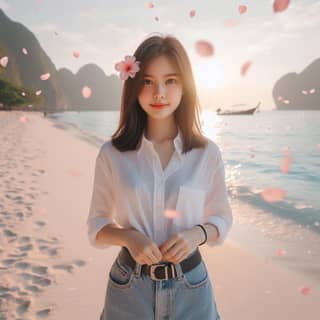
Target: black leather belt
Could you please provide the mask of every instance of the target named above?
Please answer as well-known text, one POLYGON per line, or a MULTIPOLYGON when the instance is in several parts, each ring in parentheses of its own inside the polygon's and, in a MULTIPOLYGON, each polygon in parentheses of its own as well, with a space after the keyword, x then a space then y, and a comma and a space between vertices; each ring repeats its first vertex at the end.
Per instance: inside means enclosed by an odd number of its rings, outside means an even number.
MULTIPOLYGON (((169 262, 164 262, 157 264, 149 265, 145 264, 141 265, 141 273, 149 276, 153 280, 166 280, 174 278, 178 275, 177 274, 174 263, 169 262)), ((187 272, 191 270, 199 264, 202 260, 202 258, 198 247, 191 255, 180 263, 181 269, 183 273, 187 272)), ((120 250, 119 257, 120 261, 128 265, 134 270, 135 266, 136 266, 136 262, 131 255, 129 251, 126 247, 122 247, 121 252, 120 250)))

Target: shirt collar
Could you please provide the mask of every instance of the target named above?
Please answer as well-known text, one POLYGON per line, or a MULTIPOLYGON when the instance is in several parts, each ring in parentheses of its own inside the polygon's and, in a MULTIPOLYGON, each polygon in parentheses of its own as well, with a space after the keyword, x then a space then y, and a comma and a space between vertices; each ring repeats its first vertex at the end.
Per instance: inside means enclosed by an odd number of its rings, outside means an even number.
MULTIPOLYGON (((176 150, 179 157, 181 158, 182 156, 182 149, 183 145, 182 140, 182 133, 179 127, 178 128, 178 133, 174 139, 173 141, 175 149, 176 150)), ((143 149, 153 147, 153 145, 151 141, 146 138, 145 134, 145 130, 144 130, 142 135, 140 148, 137 150, 138 154, 140 154, 141 153, 143 149)))

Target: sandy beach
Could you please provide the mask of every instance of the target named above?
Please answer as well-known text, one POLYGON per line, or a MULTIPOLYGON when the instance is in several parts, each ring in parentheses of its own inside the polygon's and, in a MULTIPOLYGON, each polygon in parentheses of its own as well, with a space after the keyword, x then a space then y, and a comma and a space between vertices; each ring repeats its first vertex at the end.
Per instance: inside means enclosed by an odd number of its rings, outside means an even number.
MULTIPOLYGON (((108 278, 108 272, 121 247, 113 247, 103 250, 96 249, 90 246, 87 236, 86 222, 91 198, 95 161, 98 151, 98 147, 79 137, 39 113, 12 111, 14 112, 2 112, 0 114, 0 137, 1 141, 0 158, 0 319, 56 319, 98 320, 102 310, 108 278)), ((320 286, 303 274, 288 270, 269 260, 256 256, 252 252, 229 239, 220 247, 201 246, 200 250, 207 266, 212 283, 220 315, 223 320, 290 320, 319 320, 320 286)))

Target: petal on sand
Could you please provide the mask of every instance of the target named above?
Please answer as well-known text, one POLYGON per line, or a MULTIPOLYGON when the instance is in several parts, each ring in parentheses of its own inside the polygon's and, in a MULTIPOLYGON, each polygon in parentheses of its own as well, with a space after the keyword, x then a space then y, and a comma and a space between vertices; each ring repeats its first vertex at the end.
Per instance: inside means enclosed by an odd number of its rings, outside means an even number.
POLYGON ((239 5, 238 9, 240 14, 244 14, 247 10, 247 6, 243 5, 239 5))
POLYGON ((20 93, 23 95, 21 96, 26 96, 26 93, 24 92, 20 93))
POLYGON ((88 98, 90 97, 92 92, 90 88, 86 86, 84 86, 82 90, 82 94, 84 98, 88 98))
POLYGON ((44 81, 49 79, 50 77, 50 73, 44 73, 46 74, 42 74, 40 77, 40 79, 44 81))
POLYGON ((280 101, 283 99, 282 96, 278 96, 277 100, 280 101))
POLYGON ((0 65, 5 68, 6 68, 7 64, 9 60, 7 56, 5 56, 1 58, 0 61, 0 65))
POLYGON ((282 249, 278 249, 276 252, 277 257, 278 256, 282 256, 286 254, 286 251, 282 249))
POLYGON ((290 100, 283 100, 283 103, 288 104, 290 104, 290 100))
POLYGON ((28 53, 27 49, 25 48, 22 49, 23 54, 27 55, 28 53))
POLYGON ((167 209, 169 210, 165 210, 164 214, 166 218, 170 219, 174 219, 179 217, 181 216, 181 212, 175 210, 171 210, 167 209))
POLYGON ((261 195, 264 201, 272 203, 282 201, 286 194, 286 191, 280 188, 270 188, 263 190, 261 193, 261 195))
POLYGON ((245 76, 252 63, 251 61, 248 61, 244 63, 241 68, 241 75, 244 76, 245 76))
POLYGON ((304 95, 308 95, 308 91, 306 90, 302 90, 302 92, 304 95))
POLYGON ((304 287, 306 286, 300 288, 300 293, 304 295, 306 295, 310 294, 311 290, 311 288, 309 287, 304 287))
POLYGON ((42 90, 37 90, 35 94, 38 96, 42 93, 42 90))
POLYGON ((197 53, 201 56, 206 57, 213 56, 214 54, 214 46, 209 42, 205 40, 200 40, 196 42, 195 47, 197 53))
POLYGON ((290 1, 291 0, 275 0, 273 4, 273 10, 275 13, 284 11, 288 8, 290 1))
POLYGON ((192 19, 196 14, 196 9, 195 11, 194 9, 190 11, 189 15, 192 19))
POLYGON ((309 93, 311 94, 315 93, 316 89, 314 88, 310 90, 309 93))

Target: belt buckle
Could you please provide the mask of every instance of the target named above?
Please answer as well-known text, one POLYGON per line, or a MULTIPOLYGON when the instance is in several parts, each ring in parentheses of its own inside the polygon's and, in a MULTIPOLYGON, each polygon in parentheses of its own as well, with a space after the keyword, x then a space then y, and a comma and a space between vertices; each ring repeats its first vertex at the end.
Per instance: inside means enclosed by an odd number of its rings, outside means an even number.
MULTIPOLYGON (((167 280, 169 279, 168 274, 168 269, 169 265, 164 263, 165 264, 159 264, 151 265, 150 268, 150 276, 152 280, 167 280), (165 279, 159 278, 156 277, 155 272, 155 271, 157 267, 164 267, 165 273, 165 279)), ((171 264, 170 265, 172 272, 172 274, 175 275, 175 271, 174 266, 175 265, 171 264)))

